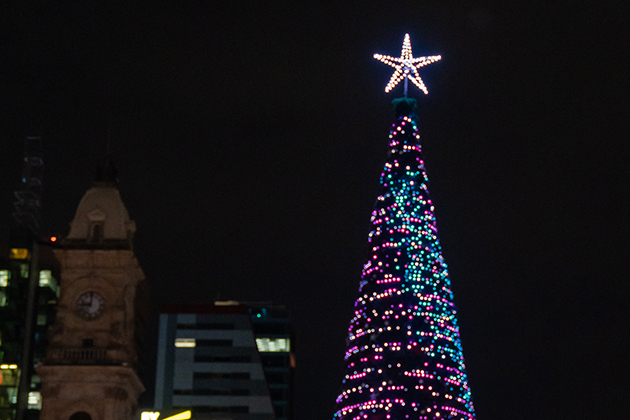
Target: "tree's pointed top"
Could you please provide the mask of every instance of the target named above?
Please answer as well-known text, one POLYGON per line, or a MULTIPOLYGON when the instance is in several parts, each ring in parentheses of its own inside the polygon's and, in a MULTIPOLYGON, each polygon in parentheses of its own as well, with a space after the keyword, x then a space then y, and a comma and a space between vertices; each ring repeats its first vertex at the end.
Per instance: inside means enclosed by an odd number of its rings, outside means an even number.
POLYGON ((417 117, 418 112, 417 103, 416 99, 412 98, 404 97, 400 97, 402 98, 397 98, 392 101, 396 117, 407 116, 415 120, 417 117))

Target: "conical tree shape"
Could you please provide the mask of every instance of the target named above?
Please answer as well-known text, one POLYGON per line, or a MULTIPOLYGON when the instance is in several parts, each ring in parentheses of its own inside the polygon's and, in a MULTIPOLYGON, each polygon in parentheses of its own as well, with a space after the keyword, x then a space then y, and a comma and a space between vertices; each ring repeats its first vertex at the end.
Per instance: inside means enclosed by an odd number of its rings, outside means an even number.
POLYGON ((368 239, 370 250, 368 260, 364 266, 358 298, 355 303, 355 315, 350 323, 346 356, 347 373, 343 382, 343 391, 337 398, 338 411, 334 415, 335 420, 471 419, 475 416, 466 374, 462 349, 447 269, 439 244, 433 206, 429 195, 415 113, 415 99, 400 99, 395 101, 398 118, 390 133, 390 151, 381 176, 382 193, 377 199, 371 220, 374 225, 368 239))

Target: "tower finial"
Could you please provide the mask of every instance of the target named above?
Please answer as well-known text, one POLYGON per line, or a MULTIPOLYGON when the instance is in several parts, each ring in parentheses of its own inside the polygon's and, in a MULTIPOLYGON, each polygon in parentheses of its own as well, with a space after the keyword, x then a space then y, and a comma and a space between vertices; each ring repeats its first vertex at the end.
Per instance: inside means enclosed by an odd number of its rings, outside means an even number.
POLYGON ((113 116, 112 118, 112 114, 110 111, 108 118, 107 138, 106 145, 106 155, 109 156, 111 155, 111 144, 112 126, 112 122, 113 116))
POLYGON ((94 185, 105 185, 117 187, 118 185, 118 172, 109 154, 107 154, 97 165, 96 176, 94 181, 94 185))
POLYGON ((386 92, 389 92, 404 78, 404 96, 407 97, 407 84, 409 79, 427 95, 428 91, 418 72, 418 68, 431 64, 441 59, 441 55, 433 56, 425 56, 417 58, 413 58, 409 34, 405 34, 401 55, 397 58, 385 55, 375 54, 374 58, 382 62, 395 68, 395 71, 385 89, 386 92))
POLYGON ((108 118, 108 122, 106 144, 106 151, 105 155, 98 164, 94 183, 98 185, 108 185, 118 187, 118 172, 113 162, 111 154, 111 143, 112 121, 113 119, 110 111, 108 118))

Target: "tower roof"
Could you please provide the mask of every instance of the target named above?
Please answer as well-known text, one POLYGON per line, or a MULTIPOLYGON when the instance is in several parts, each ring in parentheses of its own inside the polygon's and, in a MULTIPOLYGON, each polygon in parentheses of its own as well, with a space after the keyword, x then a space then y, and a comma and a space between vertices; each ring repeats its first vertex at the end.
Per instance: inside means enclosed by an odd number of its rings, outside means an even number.
POLYGON ((97 179, 93 187, 88 190, 80 201, 74 218, 70 224, 70 231, 65 241, 65 245, 74 246, 88 245, 92 247, 99 248, 103 247, 110 248, 130 248, 132 239, 136 229, 135 222, 130 219, 128 212, 121 198, 120 193, 114 182, 110 179, 97 179))

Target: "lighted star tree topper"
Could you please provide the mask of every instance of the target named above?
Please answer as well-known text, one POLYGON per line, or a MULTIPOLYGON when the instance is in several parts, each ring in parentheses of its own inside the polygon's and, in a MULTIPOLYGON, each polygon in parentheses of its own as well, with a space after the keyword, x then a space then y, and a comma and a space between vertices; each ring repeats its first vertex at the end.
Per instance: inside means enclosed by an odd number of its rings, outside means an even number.
MULTIPOLYGON (((408 98, 394 99, 397 118, 389 134, 389 153, 380 177, 381 189, 371 216, 372 229, 368 237, 368 258, 363 267, 357 300, 354 304, 354 315, 349 324, 345 357, 346 371, 333 420, 475 420, 475 413, 468 381, 450 279, 439 241, 433 203, 430 197, 417 124, 416 100, 408 98)), ((406 35, 403 59, 408 44, 406 35)), ((413 61, 409 45, 408 59, 413 61)), ((400 81, 395 74, 392 84, 400 81)))
POLYGON ((405 34, 401 55, 397 58, 386 55, 375 54, 374 58, 382 62, 395 68, 395 71, 385 89, 386 92, 390 92, 400 81, 404 79, 404 96, 407 97, 408 85, 408 80, 410 80, 427 95, 428 91, 418 72, 419 68, 433 63, 441 59, 441 55, 433 56, 429 56, 414 58, 412 52, 411 44, 409 34, 405 34))

